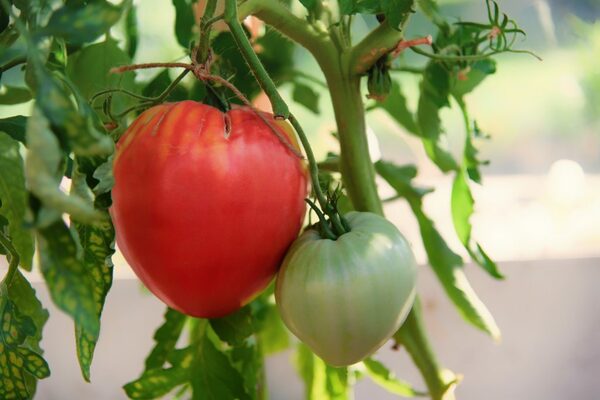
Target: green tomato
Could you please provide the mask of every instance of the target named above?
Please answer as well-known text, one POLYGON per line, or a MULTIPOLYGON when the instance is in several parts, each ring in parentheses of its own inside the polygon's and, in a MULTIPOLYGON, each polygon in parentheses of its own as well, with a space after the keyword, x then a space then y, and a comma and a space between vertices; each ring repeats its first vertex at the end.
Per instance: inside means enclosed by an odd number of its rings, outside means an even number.
POLYGON ((334 366, 346 366, 360 361, 372 354, 388 340, 402 324, 412 306, 416 292, 417 266, 410 245, 393 224, 381 216, 366 212, 351 212, 345 215, 352 230, 335 240, 323 239, 316 230, 307 230, 295 241, 286 256, 277 278, 275 296, 282 318, 288 328, 326 362, 334 366))

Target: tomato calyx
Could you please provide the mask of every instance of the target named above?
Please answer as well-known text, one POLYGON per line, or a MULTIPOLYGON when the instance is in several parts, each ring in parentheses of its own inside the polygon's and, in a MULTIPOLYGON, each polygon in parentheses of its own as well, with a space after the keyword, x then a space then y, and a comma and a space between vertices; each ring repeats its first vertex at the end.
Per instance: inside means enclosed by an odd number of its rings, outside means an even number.
POLYGON ((316 214, 319 220, 314 226, 322 238, 333 240, 335 241, 341 236, 351 231, 350 225, 344 216, 338 211, 337 203, 342 193, 342 189, 338 187, 333 193, 328 192, 326 203, 322 205, 323 210, 321 211, 315 202, 309 199, 305 199, 306 202, 316 214))

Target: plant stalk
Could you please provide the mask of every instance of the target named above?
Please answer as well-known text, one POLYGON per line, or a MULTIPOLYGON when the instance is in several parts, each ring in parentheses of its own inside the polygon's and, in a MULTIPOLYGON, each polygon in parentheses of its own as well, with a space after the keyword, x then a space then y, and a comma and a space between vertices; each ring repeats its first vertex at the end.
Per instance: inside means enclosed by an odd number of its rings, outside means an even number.
MULTIPOLYGON (((402 33, 381 26, 352 49, 344 49, 339 54, 331 41, 311 29, 310 25, 293 15, 275 0, 249 0, 241 5, 240 14, 244 16, 253 14, 309 50, 318 62, 326 78, 331 94, 341 147, 341 168, 343 179, 351 201, 357 210, 368 211, 383 215, 383 207, 377 191, 374 168, 369 156, 366 132, 365 111, 360 90, 360 77, 376 60, 370 57, 366 59, 362 56, 369 51, 371 45, 392 50, 395 44, 402 39, 402 33)), ((449 385, 430 348, 422 323, 422 317, 417 306, 412 308, 406 322, 397 334, 401 343, 405 346, 421 373, 433 400, 449 400, 446 394, 449 385)))

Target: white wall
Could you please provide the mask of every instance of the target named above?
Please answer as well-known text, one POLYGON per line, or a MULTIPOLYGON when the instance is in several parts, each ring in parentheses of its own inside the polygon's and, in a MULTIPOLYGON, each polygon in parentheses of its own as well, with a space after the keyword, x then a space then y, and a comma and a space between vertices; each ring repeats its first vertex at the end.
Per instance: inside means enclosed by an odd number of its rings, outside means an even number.
MULTIPOLYGON (((600 389, 600 303, 600 258, 591 259, 505 263, 501 265, 508 278, 503 282, 494 282, 474 266, 466 266, 473 284, 495 316, 503 332, 503 342, 497 346, 487 337, 464 323, 448 302, 428 268, 422 268, 420 285, 427 325, 439 359, 444 365, 465 376, 457 391, 457 398, 464 400, 597 400, 600 389)), ((51 317, 45 330, 43 346, 52 369, 52 377, 41 382, 36 400, 69 400, 73 399, 114 400, 125 398, 120 386, 140 375, 145 357, 152 345, 152 333, 160 323, 164 306, 152 296, 142 292, 135 280, 118 280, 110 292, 103 319, 103 327, 92 370, 92 384, 82 382, 76 359, 71 321, 51 306, 43 284, 36 284, 45 305, 50 308, 51 317)), ((289 362, 289 352, 270 358, 267 364, 271 400, 303 399, 302 387, 289 362)), ((377 356, 394 369, 400 377, 421 386, 420 377, 403 351, 393 352, 386 346, 377 356)), ((356 400, 383 400, 396 398, 364 379, 356 387, 356 400)))

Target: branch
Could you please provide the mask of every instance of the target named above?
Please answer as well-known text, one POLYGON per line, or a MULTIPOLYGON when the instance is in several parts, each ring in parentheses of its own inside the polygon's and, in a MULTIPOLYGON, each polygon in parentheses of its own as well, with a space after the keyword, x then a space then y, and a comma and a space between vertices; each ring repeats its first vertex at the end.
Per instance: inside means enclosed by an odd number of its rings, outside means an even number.
MULTIPOLYGON (((402 40, 404 36, 404 29, 409 19, 411 13, 407 12, 404 16, 397 30, 384 20, 377 28, 372 31, 362 40, 352 48, 350 57, 351 73, 359 75, 363 75, 374 65, 376 61, 384 55, 395 49, 402 40)), ((414 0, 411 8, 414 8, 414 0)))
POLYGON ((317 31, 314 26, 306 20, 296 16, 282 4, 276 0, 249 0, 239 5, 238 10, 238 19, 242 20, 249 15, 253 15, 310 51, 315 58, 319 59, 326 55, 332 55, 327 50, 326 46, 330 44, 328 33, 324 31, 317 31))

